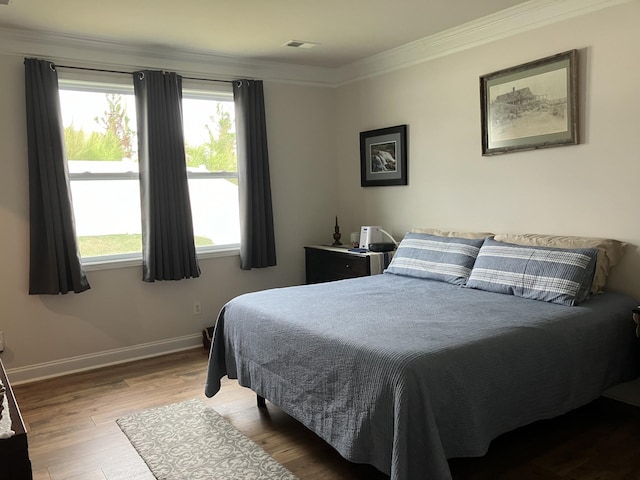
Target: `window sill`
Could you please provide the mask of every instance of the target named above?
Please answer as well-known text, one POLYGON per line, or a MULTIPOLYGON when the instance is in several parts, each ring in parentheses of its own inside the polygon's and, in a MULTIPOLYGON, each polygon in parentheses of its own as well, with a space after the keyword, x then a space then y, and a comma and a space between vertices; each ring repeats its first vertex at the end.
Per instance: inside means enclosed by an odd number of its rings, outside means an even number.
MULTIPOLYGON (((82 261, 82 266, 85 271, 95 271, 142 266, 142 256, 132 257, 116 259, 100 260, 99 257, 96 257, 82 261)), ((239 246, 235 245, 227 248, 213 249, 196 252, 198 260, 234 256, 238 256, 240 252, 239 246)))

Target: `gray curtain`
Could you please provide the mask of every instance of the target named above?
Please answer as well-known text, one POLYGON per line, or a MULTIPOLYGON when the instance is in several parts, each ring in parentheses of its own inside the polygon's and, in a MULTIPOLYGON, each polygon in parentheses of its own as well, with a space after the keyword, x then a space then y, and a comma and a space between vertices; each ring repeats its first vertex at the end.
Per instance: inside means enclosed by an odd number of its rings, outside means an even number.
POLYGON ((233 83, 237 137, 241 242, 240 251, 241 269, 263 268, 276 265, 276 256, 267 141, 264 101, 263 81, 241 80, 233 83))
POLYGON ((82 267, 75 232, 75 223, 72 206, 60 105, 57 74, 51 62, 25 57, 25 85, 29 178, 30 241, 30 261, 29 294, 65 294, 71 291, 78 293, 88 290, 90 286, 82 267))
POLYGON ((137 117, 142 221, 143 263, 143 280, 149 282, 157 280, 175 280, 200 276, 200 271, 196 256, 186 168, 182 114, 182 79, 177 73, 145 70, 133 74, 137 117))

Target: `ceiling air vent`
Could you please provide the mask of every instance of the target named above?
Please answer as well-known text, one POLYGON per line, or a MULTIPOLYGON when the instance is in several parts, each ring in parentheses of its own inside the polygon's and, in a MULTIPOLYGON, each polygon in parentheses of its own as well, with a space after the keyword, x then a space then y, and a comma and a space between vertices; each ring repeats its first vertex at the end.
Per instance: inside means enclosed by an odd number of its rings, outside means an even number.
POLYGON ((320 44, 317 43, 304 41, 295 40, 291 40, 281 45, 283 46, 295 48, 305 48, 307 49, 312 48, 320 44))

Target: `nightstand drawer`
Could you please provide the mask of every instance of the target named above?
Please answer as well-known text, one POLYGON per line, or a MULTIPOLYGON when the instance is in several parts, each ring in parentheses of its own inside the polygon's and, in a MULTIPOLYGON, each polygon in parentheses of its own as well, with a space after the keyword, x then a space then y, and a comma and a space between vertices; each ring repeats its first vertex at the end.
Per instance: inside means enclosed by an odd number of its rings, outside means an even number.
POLYGON ((370 260, 368 256, 360 255, 344 252, 314 247, 305 247, 306 283, 316 283, 370 275, 370 260))

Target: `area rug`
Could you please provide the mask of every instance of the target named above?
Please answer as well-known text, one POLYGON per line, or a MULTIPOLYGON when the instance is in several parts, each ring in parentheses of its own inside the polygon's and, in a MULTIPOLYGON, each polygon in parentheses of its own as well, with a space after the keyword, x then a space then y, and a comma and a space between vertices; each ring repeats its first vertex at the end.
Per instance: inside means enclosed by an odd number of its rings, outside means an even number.
POLYGON ((118 419, 117 423, 158 480, 298 480, 295 476, 272 458, 259 446, 239 431, 213 409, 197 399, 183 402, 136 413, 118 419))

